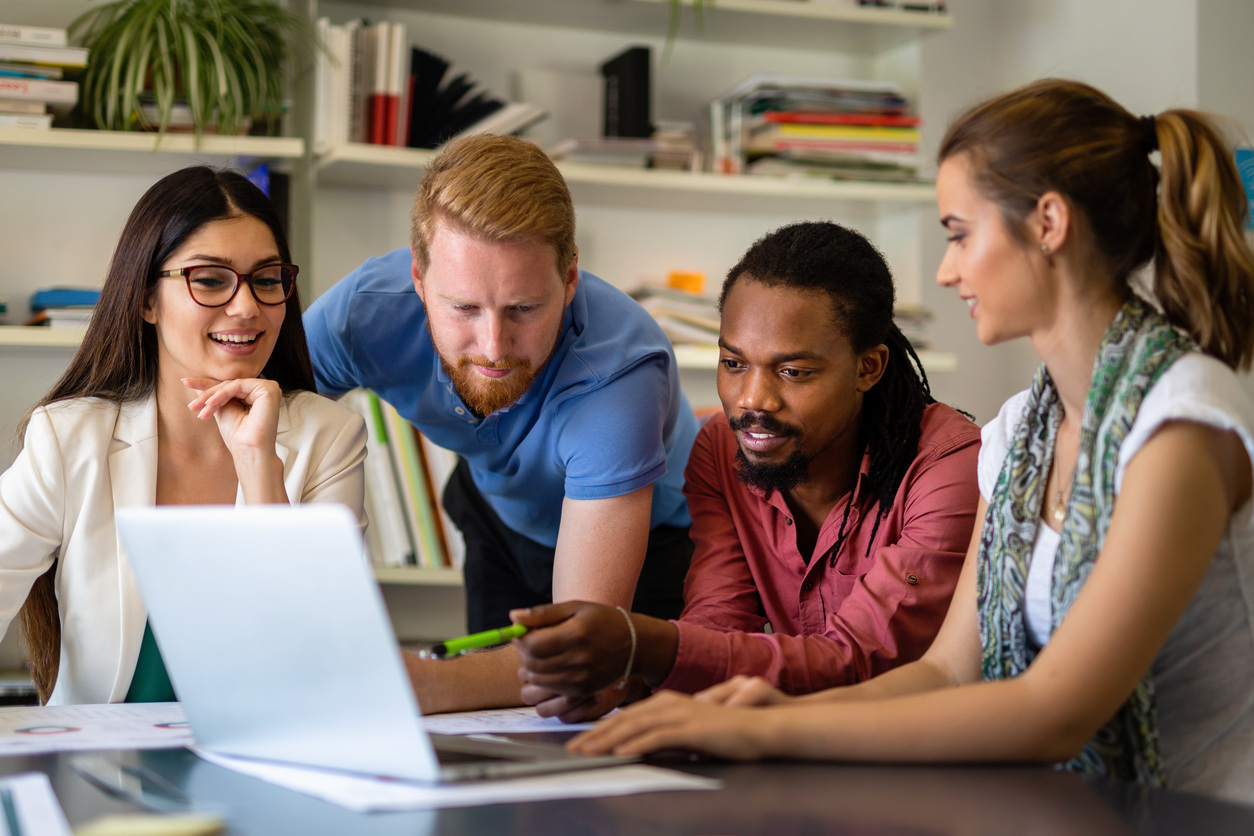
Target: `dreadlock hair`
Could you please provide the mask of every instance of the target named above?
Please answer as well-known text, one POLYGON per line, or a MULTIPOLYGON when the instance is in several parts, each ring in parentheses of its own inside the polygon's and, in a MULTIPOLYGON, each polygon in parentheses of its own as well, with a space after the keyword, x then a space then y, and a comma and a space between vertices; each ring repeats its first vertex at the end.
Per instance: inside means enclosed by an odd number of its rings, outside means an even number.
MULTIPOLYGON (((856 353, 884 344, 888 350, 888 361, 883 376, 864 396, 859 436, 871 458, 865 481, 878 506, 872 541, 910 464, 917 454, 923 409, 934 402, 925 372, 913 348, 893 320, 895 293, 891 272, 881 253, 860 233, 831 222, 802 222, 779 228, 756 241, 727 275, 719 297, 719 312, 736 281, 746 276, 768 287, 786 287, 826 293, 830 297, 832 321, 849 339, 856 353)), ((845 532, 842 520, 840 540, 845 532)))

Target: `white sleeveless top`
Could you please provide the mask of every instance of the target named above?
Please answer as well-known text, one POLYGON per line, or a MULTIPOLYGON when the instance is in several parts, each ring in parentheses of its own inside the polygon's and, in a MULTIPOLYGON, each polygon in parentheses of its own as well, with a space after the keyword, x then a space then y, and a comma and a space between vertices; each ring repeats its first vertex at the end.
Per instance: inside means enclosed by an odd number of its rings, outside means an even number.
MULTIPOLYGON (((1254 501, 1235 513, 1199 588, 1151 667, 1156 690, 1161 745, 1168 786, 1254 804, 1254 501)), ((1147 394, 1120 453, 1116 479, 1116 496, 1128 463, 1154 433, 1167 422, 1182 420, 1200 423, 1237 433, 1254 463, 1254 405, 1233 372, 1217 359, 1195 352, 1184 355, 1164 373, 1147 394)), ((1048 639, 1051 619, 1050 580, 1060 535, 1040 523, 1025 589, 1028 634, 1040 645, 1048 639)), ((990 499, 1016 425, 1026 407, 1029 392, 1020 392, 1005 403, 997 417, 983 428, 978 468, 979 490, 986 500, 990 499)))

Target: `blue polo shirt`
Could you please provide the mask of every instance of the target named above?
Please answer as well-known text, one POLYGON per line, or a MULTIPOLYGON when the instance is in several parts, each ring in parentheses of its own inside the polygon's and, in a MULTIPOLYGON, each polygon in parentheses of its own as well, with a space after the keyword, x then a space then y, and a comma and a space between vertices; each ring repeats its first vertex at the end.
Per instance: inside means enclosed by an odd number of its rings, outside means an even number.
POLYGON ((572 303, 566 308, 555 351, 519 402, 482 419, 476 418, 457 395, 437 356, 427 327, 425 309, 412 284, 410 250, 401 249, 367 261, 315 301, 303 317, 319 391, 334 397, 356 387, 371 388, 437 444, 463 456, 483 497, 509 528, 551 548, 556 545, 563 498, 598 499, 623 495, 653 483, 651 526, 691 524, 681 486, 684 469, 697 429, 695 417, 681 389, 673 348, 652 317, 626 294, 583 270, 572 303))

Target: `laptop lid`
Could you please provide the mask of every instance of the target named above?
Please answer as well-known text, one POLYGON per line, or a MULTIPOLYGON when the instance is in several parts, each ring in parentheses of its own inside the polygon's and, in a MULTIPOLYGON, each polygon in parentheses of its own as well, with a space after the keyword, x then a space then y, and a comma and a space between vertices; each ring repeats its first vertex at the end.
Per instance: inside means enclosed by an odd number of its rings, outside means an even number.
POLYGON ((174 506, 121 509, 116 514, 118 529, 149 612, 150 622, 169 674, 200 745, 209 751, 426 781, 440 778, 438 763, 422 721, 379 590, 371 572, 355 518, 341 505, 269 506, 174 506))

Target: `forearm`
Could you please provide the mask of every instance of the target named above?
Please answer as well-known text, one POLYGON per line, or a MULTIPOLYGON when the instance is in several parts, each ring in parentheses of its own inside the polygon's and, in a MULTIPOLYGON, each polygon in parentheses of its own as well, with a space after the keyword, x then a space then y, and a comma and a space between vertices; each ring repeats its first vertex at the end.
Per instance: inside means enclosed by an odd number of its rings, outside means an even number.
POLYGON ((1074 756, 1094 732, 1075 723, 1076 713, 1034 693, 1032 685, 1023 678, 979 683, 878 700, 851 700, 832 704, 796 703, 753 711, 761 713, 760 721, 753 724, 765 755, 882 762, 1058 762, 1074 756))
POLYGON ((638 643, 636 657, 632 666, 633 673, 641 677, 652 687, 656 687, 669 676, 675 664, 679 640, 679 630, 669 621, 633 613, 631 617, 636 629, 638 643))
POLYGON ((960 683, 927 657, 891 670, 867 680, 849 686, 837 687, 811 693, 799 698, 800 702, 817 703, 868 700, 909 695, 956 686, 960 683))
POLYGON ((283 478, 283 463, 273 451, 244 450, 233 453, 233 458, 238 481, 246 504, 290 504, 283 478))
POLYGON ((689 692, 698 691, 737 675, 760 677, 787 694, 802 695, 870 680, 876 671, 887 667, 893 657, 876 642, 858 641, 848 634, 835 631, 825 635, 796 636, 774 635, 753 631, 727 631, 687 623, 685 618, 677 629, 678 646, 671 672, 660 684, 665 688, 689 692))
POLYGON ((423 713, 429 714, 523 705, 519 695, 520 685, 517 675, 520 662, 517 650, 511 645, 500 647, 447 660, 422 659, 411 653, 404 653, 405 665, 423 713))
POLYGON ((561 522, 555 551, 552 587, 553 602, 584 601, 630 608, 648 544, 652 486, 647 486, 629 494, 600 500, 564 500, 561 522))

